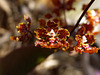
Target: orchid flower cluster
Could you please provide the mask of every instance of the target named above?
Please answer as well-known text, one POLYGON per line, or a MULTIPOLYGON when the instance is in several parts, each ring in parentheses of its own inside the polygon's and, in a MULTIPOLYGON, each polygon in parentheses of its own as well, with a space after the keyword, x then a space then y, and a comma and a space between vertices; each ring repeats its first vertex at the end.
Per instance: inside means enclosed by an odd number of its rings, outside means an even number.
MULTIPOLYGON (((16 26, 18 33, 22 34, 20 35, 22 36, 12 36, 11 38, 12 40, 21 41, 28 41, 28 40, 33 38, 33 37, 37 39, 35 42, 35 46, 39 46, 38 45, 42 47, 43 48, 50 48, 59 49, 65 51, 70 51, 75 50, 75 51, 80 53, 81 55, 84 51, 84 53, 94 54, 92 53, 97 53, 100 48, 99 46, 99 48, 93 47, 91 46, 95 43, 95 39, 96 40, 94 35, 98 34, 99 32, 100 34, 100 31, 95 32, 93 31, 96 25, 100 23, 100 10, 96 9, 92 10, 88 10, 85 15, 85 22, 78 25, 79 26, 77 30, 75 38, 76 42, 76 44, 73 44, 74 39, 70 39, 74 37, 70 36, 71 35, 69 30, 70 29, 68 25, 67 28, 69 29, 64 28, 61 27, 62 22, 60 18, 54 17, 50 14, 46 14, 45 17, 45 19, 39 19, 39 21, 40 27, 36 29, 33 31, 30 30, 31 21, 30 17, 29 17, 25 15, 24 16, 24 21, 25 19, 26 23, 20 23, 18 24, 20 25, 16 26)), ((56 7, 57 6, 59 5, 59 1, 57 4, 54 0, 52 0, 56 7)), ((71 7, 70 7, 70 8, 74 9, 71 7)), ((67 8, 66 8, 67 10, 69 9, 67 8)))
POLYGON ((21 34, 21 36, 15 36, 11 37, 10 36, 11 40, 21 41, 25 41, 23 42, 27 41, 33 37, 29 35, 30 30, 31 20, 28 16, 26 16, 25 14, 24 19, 26 22, 27 23, 19 23, 18 27, 17 25, 16 28, 19 34, 21 34))

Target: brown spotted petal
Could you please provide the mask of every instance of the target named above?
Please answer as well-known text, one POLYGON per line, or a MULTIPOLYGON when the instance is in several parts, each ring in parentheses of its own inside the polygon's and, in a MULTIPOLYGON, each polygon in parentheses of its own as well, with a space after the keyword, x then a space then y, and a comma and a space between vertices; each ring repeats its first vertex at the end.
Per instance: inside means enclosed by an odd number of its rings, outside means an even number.
POLYGON ((90 47, 86 49, 82 52, 92 54, 94 53, 97 53, 100 48, 92 47, 90 47))
POLYGON ((58 18, 54 18, 53 20, 56 24, 57 22, 58 24, 59 20, 58 18))
POLYGON ((52 15, 49 13, 48 13, 44 15, 46 19, 48 19, 52 18, 52 15))
POLYGON ((83 27, 84 25, 86 32, 85 30, 86 34, 88 32, 92 32, 94 28, 94 26, 90 24, 83 24, 83 27))
POLYGON ((44 28, 39 28, 34 31, 36 33, 36 37, 39 38, 43 37, 41 38, 43 38, 47 37, 47 30, 44 28))
POLYGON ((38 19, 40 20, 38 21, 40 25, 40 26, 45 27, 46 23, 46 20, 42 19, 38 19))
POLYGON ((63 28, 59 30, 58 31, 58 35, 57 33, 58 37, 58 38, 63 39, 67 39, 65 38, 70 36, 70 35, 69 31, 67 29, 63 29, 63 28))
POLYGON ((95 40, 95 38, 93 34, 88 33, 88 34, 85 35, 86 39, 87 39, 87 43, 91 44, 90 45, 94 44, 95 40))
POLYGON ((82 42, 82 39, 80 35, 76 35, 75 41, 76 39, 77 43, 77 46, 81 46, 82 42))
POLYGON ((20 25, 16 26, 17 30, 20 34, 24 34, 27 33, 27 28, 25 23, 20 23, 18 24, 20 25))
POLYGON ((58 26, 58 24, 53 21, 49 20, 47 23, 47 26, 52 29, 59 27, 58 26))
POLYGON ((63 48, 61 49, 65 49, 65 50, 69 48, 69 43, 67 41, 63 40, 60 42, 64 45, 62 46, 63 48))

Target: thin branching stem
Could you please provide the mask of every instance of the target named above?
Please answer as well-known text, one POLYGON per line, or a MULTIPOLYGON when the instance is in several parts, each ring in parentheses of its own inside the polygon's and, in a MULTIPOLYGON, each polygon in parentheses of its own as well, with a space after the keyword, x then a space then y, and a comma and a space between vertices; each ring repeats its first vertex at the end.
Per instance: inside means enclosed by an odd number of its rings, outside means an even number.
POLYGON ((74 31, 76 28, 76 26, 77 28, 81 20, 87 11, 93 3, 95 0, 91 0, 87 7, 86 8, 83 12, 82 14, 75 25, 75 26, 70 33, 70 37, 74 31))

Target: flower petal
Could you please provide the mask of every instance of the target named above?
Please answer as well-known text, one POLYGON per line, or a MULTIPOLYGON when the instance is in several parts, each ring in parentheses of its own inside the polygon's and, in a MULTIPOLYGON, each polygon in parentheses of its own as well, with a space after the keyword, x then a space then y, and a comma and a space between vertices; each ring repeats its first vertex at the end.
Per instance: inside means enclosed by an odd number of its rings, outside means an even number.
POLYGON ((48 19, 52 18, 52 15, 49 13, 48 13, 44 15, 46 19, 48 19))
POLYGON ((27 28, 25 23, 19 23, 19 26, 16 26, 18 32, 22 34, 28 33, 27 32, 27 28))
POLYGON ((75 41, 76 39, 77 43, 77 46, 81 46, 82 42, 82 39, 80 35, 76 35, 75 41))
POLYGON ((59 30, 58 29, 58 34, 57 34, 60 39, 67 39, 65 38, 70 36, 70 35, 69 31, 67 29, 63 29, 63 28, 59 30))
POLYGON ((39 28, 35 30, 34 33, 36 33, 36 37, 38 38, 42 38, 40 37, 44 38, 48 36, 47 34, 47 30, 44 28, 39 28))
POLYGON ((95 40, 95 38, 93 34, 87 33, 89 34, 85 34, 86 40, 87 38, 87 43, 91 44, 90 45, 94 44, 95 40))
POLYGON ((47 26, 52 29, 59 27, 58 26, 58 24, 53 21, 49 20, 47 23, 47 26))
POLYGON ((45 27, 46 23, 46 20, 42 19, 39 19, 38 21, 40 25, 40 26, 45 27))

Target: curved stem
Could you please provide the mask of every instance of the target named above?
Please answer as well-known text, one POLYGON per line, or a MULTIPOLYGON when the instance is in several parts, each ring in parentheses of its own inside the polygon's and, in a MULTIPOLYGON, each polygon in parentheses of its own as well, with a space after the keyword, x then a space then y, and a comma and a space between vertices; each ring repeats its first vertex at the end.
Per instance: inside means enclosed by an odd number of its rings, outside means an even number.
POLYGON ((86 8, 83 12, 82 14, 75 25, 75 26, 70 33, 70 37, 74 31, 76 28, 76 26, 77 28, 81 20, 87 11, 93 3, 95 0, 91 0, 87 7, 86 8))

